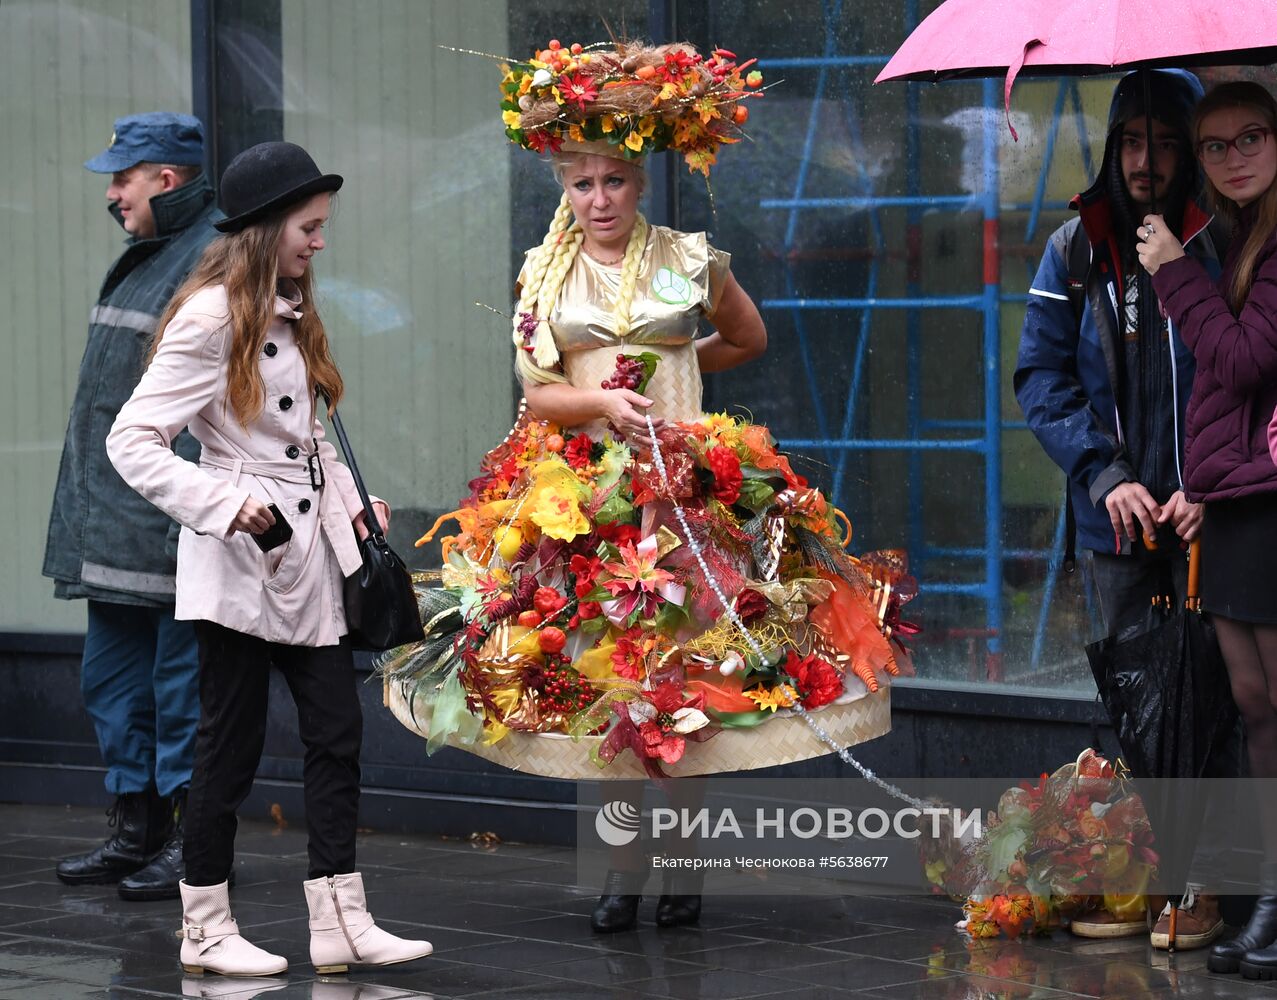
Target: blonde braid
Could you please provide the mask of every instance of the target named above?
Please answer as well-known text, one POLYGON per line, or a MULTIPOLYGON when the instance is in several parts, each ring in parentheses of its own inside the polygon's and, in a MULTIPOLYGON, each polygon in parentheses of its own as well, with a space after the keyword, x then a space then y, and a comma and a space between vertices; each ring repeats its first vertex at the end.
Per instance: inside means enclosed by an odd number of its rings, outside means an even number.
MULTIPOLYGON (((515 311, 513 330, 513 340, 516 347, 516 372, 521 380, 542 383, 567 381, 565 377, 551 369, 557 361, 557 355, 546 319, 553 305, 562 277, 550 288, 546 286, 546 279, 552 265, 574 241, 564 238, 569 234, 572 215, 569 198, 564 192, 542 243, 529 256, 527 273, 515 311), (524 321, 525 314, 537 319, 532 352, 525 350, 524 321)), ((576 255, 572 247, 572 259, 576 255)))
POLYGON ((630 331, 630 311, 637 283, 637 278, 648 236, 648 225, 643 215, 638 215, 627 246, 621 270, 621 277, 613 312, 614 330, 617 337, 624 338, 630 331))

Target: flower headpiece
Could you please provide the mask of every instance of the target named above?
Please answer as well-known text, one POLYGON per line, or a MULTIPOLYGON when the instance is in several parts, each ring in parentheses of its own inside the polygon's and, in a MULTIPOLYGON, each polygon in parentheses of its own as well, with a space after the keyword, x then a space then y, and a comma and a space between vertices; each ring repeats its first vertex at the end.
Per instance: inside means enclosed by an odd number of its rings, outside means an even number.
POLYGON ((502 115, 510 141, 539 152, 585 147, 625 159, 635 159, 670 148, 682 154, 690 169, 707 175, 721 144, 737 142, 749 113, 743 99, 761 97, 762 75, 756 70, 746 73, 756 59, 738 65, 733 52, 718 48, 707 59, 687 42, 658 46, 622 42, 564 46, 556 39, 527 62, 503 64, 502 115))

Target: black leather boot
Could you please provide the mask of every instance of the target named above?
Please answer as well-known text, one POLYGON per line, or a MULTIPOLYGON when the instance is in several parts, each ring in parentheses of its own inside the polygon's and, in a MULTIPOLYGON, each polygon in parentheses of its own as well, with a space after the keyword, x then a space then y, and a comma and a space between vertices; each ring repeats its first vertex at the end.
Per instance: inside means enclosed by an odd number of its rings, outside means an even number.
POLYGON ((146 866, 124 878, 119 884, 117 891, 121 898, 132 901, 145 901, 179 899, 179 883, 184 875, 183 846, 183 816, 185 807, 187 788, 181 787, 169 798, 159 798, 157 808, 157 822, 164 814, 169 817, 167 838, 159 851, 146 866))
POLYGON ((645 873, 611 869, 607 873, 602 893, 591 915, 591 929, 597 933, 613 933, 633 929, 637 924, 637 910, 642 897, 641 892, 645 879, 645 873))
POLYGON ((699 921, 702 903, 703 873, 687 874, 671 874, 666 876, 663 882, 663 893, 659 899, 656 911, 656 922, 659 927, 666 928, 693 925, 699 921))
POLYGON ((1212 946, 1207 961, 1208 971, 1220 973, 1234 973, 1241 970, 1247 979, 1270 978, 1277 969, 1277 949, 1270 948, 1277 940, 1277 865, 1265 863, 1261 874, 1260 889, 1268 894, 1259 896, 1248 923, 1236 937, 1212 946), (1271 959, 1262 953, 1272 952, 1271 959), (1266 976, 1262 973, 1265 967, 1269 970, 1266 976), (1251 971, 1247 972, 1246 966, 1251 966, 1251 971))
POLYGON ((107 813, 110 826, 117 832, 97 848, 85 854, 63 859, 56 868, 57 879, 67 884, 113 884, 146 866, 163 845, 171 828, 171 816, 166 818, 162 799, 152 789, 145 792, 121 794, 107 813))

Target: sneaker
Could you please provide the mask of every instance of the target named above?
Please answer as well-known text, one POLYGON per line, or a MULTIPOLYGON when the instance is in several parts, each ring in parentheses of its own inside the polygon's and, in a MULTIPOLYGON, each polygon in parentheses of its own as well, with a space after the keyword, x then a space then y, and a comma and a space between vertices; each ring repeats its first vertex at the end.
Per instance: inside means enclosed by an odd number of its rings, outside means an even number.
MULTIPOLYGON (((1220 915, 1218 897, 1214 895, 1197 894, 1191 888, 1185 895, 1177 911, 1174 945, 1177 950, 1191 950, 1207 946, 1217 939, 1224 930, 1224 922, 1220 915)), ((1164 908, 1150 935, 1151 944, 1155 949, 1169 950, 1171 946, 1170 930, 1172 906, 1168 903, 1164 908)))
POLYGON ((1095 939, 1109 939, 1136 936, 1147 932, 1147 923, 1142 917, 1138 920, 1122 920, 1106 910, 1101 909, 1074 918, 1070 925, 1071 932, 1080 937, 1095 939))

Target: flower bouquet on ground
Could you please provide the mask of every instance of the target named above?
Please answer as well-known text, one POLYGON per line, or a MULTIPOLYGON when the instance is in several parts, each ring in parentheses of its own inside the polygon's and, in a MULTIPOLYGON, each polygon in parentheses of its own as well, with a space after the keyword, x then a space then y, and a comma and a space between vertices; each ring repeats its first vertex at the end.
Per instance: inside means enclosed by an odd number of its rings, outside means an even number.
MULTIPOLYGON (((901 553, 850 556, 850 523, 792 468, 765 428, 720 413, 661 429, 657 455, 608 435, 598 440, 523 415, 503 443, 487 455, 462 507, 444 516, 419 543, 426 543, 451 518, 461 530, 442 538, 440 586, 418 588, 426 641, 388 653, 381 663, 386 675, 405 689, 414 719, 432 751, 446 744, 491 747, 514 733, 555 734, 576 739, 601 769, 629 750, 653 776, 717 734, 734 729, 766 742, 770 720, 865 699, 912 665, 900 638, 915 630, 899 614, 917 591, 901 553)), ((614 379, 651 377, 647 359, 621 357, 614 379)))
POLYGON ((947 837, 924 847, 923 864, 932 883, 955 896, 965 896, 959 929, 975 938, 1044 933, 1070 919, 1104 908, 1121 920, 1143 917, 1145 894, 1158 864, 1151 828, 1141 800, 1127 780, 1116 775, 1110 763, 1088 748, 1072 763, 1033 784, 1026 782, 1003 793, 996 811, 987 817, 982 838, 961 845, 947 837))

